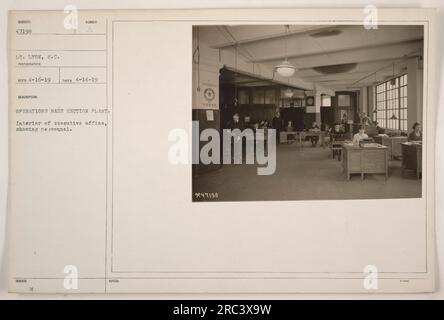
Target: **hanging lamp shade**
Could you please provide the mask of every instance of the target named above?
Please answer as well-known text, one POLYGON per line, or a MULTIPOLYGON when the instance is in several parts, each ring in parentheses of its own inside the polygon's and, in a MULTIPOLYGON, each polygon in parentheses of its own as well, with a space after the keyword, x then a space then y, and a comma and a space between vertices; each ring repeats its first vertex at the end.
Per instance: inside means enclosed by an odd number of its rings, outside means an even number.
MULTIPOLYGON (((285 30, 284 49, 284 54, 285 60, 280 64, 276 66, 275 65, 274 72, 275 72, 277 72, 280 76, 288 78, 292 76, 293 76, 294 73, 296 69, 293 65, 289 63, 288 59, 287 50, 287 38, 289 30, 289 25, 285 25, 285 30)), ((274 76, 274 73, 273 72, 273 76, 274 76)))
POLYGON ((290 77, 294 74, 296 69, 293 65, 288 62, 288 60, 284 60, 282 63, 282 64, 276 66, 275 69, 280 76, 285 77, 290 77))

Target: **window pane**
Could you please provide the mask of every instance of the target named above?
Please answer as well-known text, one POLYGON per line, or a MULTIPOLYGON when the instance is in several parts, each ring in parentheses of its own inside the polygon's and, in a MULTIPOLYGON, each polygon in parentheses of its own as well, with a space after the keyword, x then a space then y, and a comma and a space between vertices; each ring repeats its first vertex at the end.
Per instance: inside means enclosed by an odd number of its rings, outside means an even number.
POLYGON ((256 104, 264 104, 264 100, 265 94, 264 89, 260 88, 256 89, 254 89, 253 94, 253 103, 256 104))
POLYGON ((350 95, 339 95, 338 98, 338 106, 345 107, 351 106, 350 105, 350 95))
POLYGON ((395 78, 387 81, 376 86, 376 91, 375 95, 377 108, 376 119, 380 126, 392 129, 408 130, 407 129, 407 74, 395 78))
POLYGON ((322 98, 322 106, 331 106, 331 97, 327 95, 323 95, 322 98))

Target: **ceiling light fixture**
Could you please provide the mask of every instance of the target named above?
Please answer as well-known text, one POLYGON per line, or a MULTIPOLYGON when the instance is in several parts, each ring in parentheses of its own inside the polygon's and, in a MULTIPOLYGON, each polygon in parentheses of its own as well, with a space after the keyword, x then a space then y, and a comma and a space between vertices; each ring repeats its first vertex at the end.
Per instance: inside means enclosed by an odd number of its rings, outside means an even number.
POLYGON ((196 65, 197 63, 197 86, 196 91, 199 92, 200 92, 200 43, 199 26, 197 26, 196 31, 197 46, 193 53, 193 61, 196 65))
MULTIPOLYGON (((293 90, 289 87, 287 87, 287 88, 284 92, 284 96, 287 98, 292 98, 294 94, 293 90)), ((289 86, 290 84, 290 79, 287 79, 287 82, 289 86)))
MULTIPOLYGON (((237 85, 235 82, 234 87, 234 99, 233 104, 236 108, 238 105, 238 98, 237 85)), ((238 72, 237 67, 238 49, 238 46, 236 42, 235 51, 235 71, 234 76, 236 77, 238 75, 237 70, 238 72)))
POLYGON ((289 29, 289 25, 285 25, 286 32, 284 46, 284 54, 285 58, 283 62, 275 67, 274 69, 279 75, 283 77, 288 77, 286 78, 293 76, 294 73, 296 69, 288 60, 287 53, 287 38, 289 29))

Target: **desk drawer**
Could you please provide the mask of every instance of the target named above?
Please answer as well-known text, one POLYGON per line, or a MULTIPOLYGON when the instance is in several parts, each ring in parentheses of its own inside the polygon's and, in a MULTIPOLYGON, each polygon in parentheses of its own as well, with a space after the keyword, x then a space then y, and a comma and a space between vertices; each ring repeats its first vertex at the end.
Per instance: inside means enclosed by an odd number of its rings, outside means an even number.
POLYGON ((352 150, 348 152, 348 163, 349 171, 352 172, 360 172, 361 170, 361 152, 358 150, 352 150))
POLYGON ((367 150, 363 151, 363 171, 366 173, 381 173, 385 172, 386 168, 386 159, 387 155, 386 150, 367 150))

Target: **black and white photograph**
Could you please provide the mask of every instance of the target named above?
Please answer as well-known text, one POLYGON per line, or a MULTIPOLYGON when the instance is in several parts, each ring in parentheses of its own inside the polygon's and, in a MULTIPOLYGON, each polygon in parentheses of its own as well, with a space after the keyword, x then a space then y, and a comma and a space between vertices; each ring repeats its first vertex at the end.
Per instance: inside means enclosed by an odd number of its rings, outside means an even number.
POLYGON ((439 273, 442 262, 442 225, 437 223, 442 205, 442 165, 443 115, 438 108, 443 99, 442 72, 442 5, 437 9, 417 3, 415 8, 387 8, 363 2, 352 8, 338 2, 336 8, 309 3, 302 8, 273 4, 237 2, 235 7, 157 8, 141 5, 115 8, 104 4, 86 8, 75 4, 46 6, 27 0, 0 10, 5 15, 2 90, 5 152, 4 235, 0 240, 0 298, 84 299, 126 297, 189 299, 166 308, 166 318, 181 316, 205 318, 250 314, 279 318, 278 309, 266 299, 383 299, 442 298, 443 277, 439 273), (228 302, 208 307, 192 300, 219 298, 228 302), (244 304, 232 299, 248 299, 244 304))
POLYGON ((193 30, 193 190, 192 201, 269 201, 422 198, 422 187, 423 97, 424 25, 343 25, 265 24, 261 25, 194 25, 193 30))

